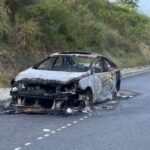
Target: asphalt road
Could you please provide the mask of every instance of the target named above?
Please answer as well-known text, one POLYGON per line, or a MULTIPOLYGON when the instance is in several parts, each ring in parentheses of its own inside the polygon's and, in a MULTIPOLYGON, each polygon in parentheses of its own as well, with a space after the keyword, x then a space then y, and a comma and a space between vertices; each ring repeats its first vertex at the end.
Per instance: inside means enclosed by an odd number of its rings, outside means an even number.
POLYGON ((122 88, 130 91, 134 91, 140 93, 136 97, 125 100, 121 100, 115 109, 111 110, 96 110, 92 113, 72 116, 52 115, 29 115, 25 114, 9 115, 0 115, 0 150, 21 150, 19 149, 28 150, 149 150, 150 148, 150 86, 149 82, 150 80, 150 72, 147 73, 145 73, 123 79, 122 88))

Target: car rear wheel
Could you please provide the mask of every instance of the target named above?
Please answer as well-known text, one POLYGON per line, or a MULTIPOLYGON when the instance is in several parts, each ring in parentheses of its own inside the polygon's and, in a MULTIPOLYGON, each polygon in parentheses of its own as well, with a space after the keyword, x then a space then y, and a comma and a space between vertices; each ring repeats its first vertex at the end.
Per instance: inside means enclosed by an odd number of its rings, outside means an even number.
POLYGON ((112 97, 115 98, 118 96, 120 89, 120 81, 119 79, 116 83, 116 86, 112 94, 112 97))

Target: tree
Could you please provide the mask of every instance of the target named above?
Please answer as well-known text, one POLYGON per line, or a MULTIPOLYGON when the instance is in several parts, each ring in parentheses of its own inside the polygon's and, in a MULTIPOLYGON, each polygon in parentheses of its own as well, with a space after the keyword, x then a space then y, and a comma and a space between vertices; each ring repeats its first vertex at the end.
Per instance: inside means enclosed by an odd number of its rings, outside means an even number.
POLYGON ((120 3, 129 5, 133 8, 139 7, 138 6, 138 4, 139 0, 116 0, 120 3))
POLYGON ((17 11, 21 9, 25 6, 31 4, 33 4, 39 0, 4 0, 4 5, 6 9, 6 11, 9 17, 12 24, 14 25, 16 21, 16 18, 15 18, 17 11))

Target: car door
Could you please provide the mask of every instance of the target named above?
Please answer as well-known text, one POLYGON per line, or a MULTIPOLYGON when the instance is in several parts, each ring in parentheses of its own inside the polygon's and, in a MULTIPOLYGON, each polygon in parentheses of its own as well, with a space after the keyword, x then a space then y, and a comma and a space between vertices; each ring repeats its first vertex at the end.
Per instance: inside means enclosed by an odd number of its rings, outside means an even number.
POLYGON ((118 69, 115 64, 111 62, 111 61, 104 57, 102 57, 102 61, 104 68, 104 72, 108 72, 106 73, 110 74, 110 82, 109 80, 110 84, 110 91, 113 92, 117 89, 116 88, 117 81, 120 75, 120 73, 118 69))
POLYGON ((95 90, 94 88, 95 94, 94 92, 96 99, 97 102, 107 100, 105 99, 109 99, 113 96, 111 96, 112 94, 110 92, 110 79, 111 77, 109 72, 104 71, 104 68, 103 63, 101 59, 101 57, 98 57, 94 62, 92 66, 92 72, 94 80, 95 90))

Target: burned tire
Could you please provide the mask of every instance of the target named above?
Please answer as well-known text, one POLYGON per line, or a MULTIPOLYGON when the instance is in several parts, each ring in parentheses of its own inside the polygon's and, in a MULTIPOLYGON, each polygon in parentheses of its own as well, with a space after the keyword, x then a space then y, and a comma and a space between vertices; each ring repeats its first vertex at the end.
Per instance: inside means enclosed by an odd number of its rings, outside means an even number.
POLYGON ((116 91, 119 92, 120 91, 121 81, 121 75, 120 71, 116 73, 116 91))
POLYGON ((51 109, 54 103, 54 101, 50 100, 52 101, 49 101, 39 100, 39 105, 45 109, 51 109))
POLYGON ((116 75, 116 83, 115 88, 112 94, 112 98, 116 98, 117 97, 117 93, 119 93, 121 84, 121 75, 119 71, 116 75))
POLYGON ((91 90, 92 89, 87 89, 85 92, 85 106, 92 106, 93 104, 93 94, 91 90))
POLYGON ((112 98, 116 98, 118 93, 119 93, 120 89, 120 81, 117 81, 115 89, 112 94, 112 98))
POLYGON ((121 81, 122 80, 118 80, 116 84, 116 91, 119 92, 120 91, 121 81))

